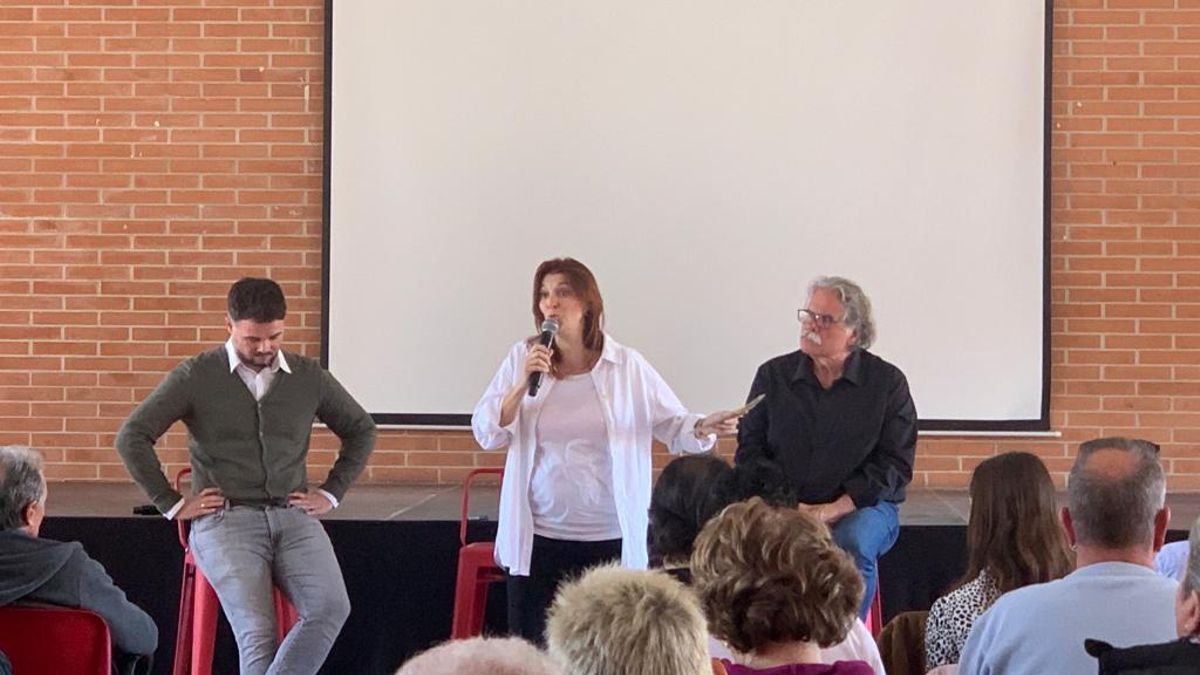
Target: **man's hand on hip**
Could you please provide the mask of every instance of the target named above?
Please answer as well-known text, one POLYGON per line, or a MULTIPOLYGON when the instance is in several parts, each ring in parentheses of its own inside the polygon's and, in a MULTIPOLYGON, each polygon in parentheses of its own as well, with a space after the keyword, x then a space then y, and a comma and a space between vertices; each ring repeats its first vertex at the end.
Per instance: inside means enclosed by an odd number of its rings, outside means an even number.
POLYGON ((214 513, 225 507, 225 499, 218 488, 214 487, 204 488, 201 492, 184 498, 183 504, 175 515, 173 519, 185 521, 214 513))
POLYGON ((310 515, 316 516, 325 514, 329 512, 333 509, 333 505, 327 497, 319 491, 310 489, 306 491, 296 491, 289 494, 288 499, 289 506, 301 509, 310 515))

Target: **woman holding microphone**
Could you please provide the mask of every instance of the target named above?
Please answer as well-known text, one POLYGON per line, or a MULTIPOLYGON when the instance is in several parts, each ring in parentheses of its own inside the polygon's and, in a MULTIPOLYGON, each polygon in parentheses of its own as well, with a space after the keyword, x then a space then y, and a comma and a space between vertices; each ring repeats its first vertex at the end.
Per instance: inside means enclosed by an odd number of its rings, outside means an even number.
POLYGON ((475 438, 484 450, 508 449, 501 494, 496 549, 497 563, 508 570, 508 613, 510 632, 542 644, 546 613, 560 580, 595 564, 618 559, 629 568, 646 568, 648 512, 652 483, 651 444, 657 438, 674 454, 710 451, 718 435, 736 434, 738 412, 719 412, 705 417, 688 413, 667 384, 641 354, 616 342, 602 331, 604 306, 595 278, 585 265, 568 257, 541 262, 534 276, 532 306, 535 325, 552 334, 552 321, 559 327, 549 346, 536 337, 515 343, 476 407, 471 421, 475 438), (533 394, 531 378, 541 379, 533 394))

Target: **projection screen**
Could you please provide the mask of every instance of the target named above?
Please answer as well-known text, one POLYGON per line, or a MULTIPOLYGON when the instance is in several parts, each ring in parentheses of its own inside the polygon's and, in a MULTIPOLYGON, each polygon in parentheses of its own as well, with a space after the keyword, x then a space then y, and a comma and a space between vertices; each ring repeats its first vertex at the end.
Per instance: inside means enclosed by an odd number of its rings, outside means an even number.
POLYGON ((601 2, 395 0, 331 0, 327 7, 326 184, 323 356, 332 373, 384 424, 462 426, 511 344, 532 334, 531 279, 538 261, 557 256, 577 257, 596 273, 605 302, 608 334, 643 353, 693 412, 732 407, 743 401, 758 364, 798 347, 797 308, 804 305, 806 283, 816 275, 838 274, 859 281, 874 302, 879 337, 873 350, 906 372, 924 429, 1045 430, 1048 423, 1048 4, 1030 0, 859 2, 840 0, 608 0, 601 2))

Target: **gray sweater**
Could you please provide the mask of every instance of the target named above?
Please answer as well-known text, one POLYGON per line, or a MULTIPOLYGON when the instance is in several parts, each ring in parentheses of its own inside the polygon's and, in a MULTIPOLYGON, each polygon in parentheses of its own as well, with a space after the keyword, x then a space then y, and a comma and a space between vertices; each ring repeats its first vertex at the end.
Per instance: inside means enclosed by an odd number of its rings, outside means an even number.
POLYGON ((168 512, 182 497, 168 481, 154 451, 154 443, 174 422, 182 420, 188 431, 193 493, 208 487, 218 487, 227 499, 258 500, 284 498, 292 491, 307 489, 306 460, 314 418, 324 423, 343 441, 337 460, 321 488, 341 500, 355 478, 361 473, 375 442, 375 425, 368 414, 317 361, 287 351, 284 356, 292 372, 277 371, 270 390, 257 402, 237 373, 231 371, 227 353, 223 345, 180 363, 131 414, 117 434, 116 447, 129 471, 161 512, 168 512))
POLYGON ((34 537, 22 530, 0 530, 0 606, 16 603, 55 605, 88 609, 100 615, 109 626, 114 645, 119 651, 129 654, 153 654, 157 646, 158 630, 151 617, 128 600, 99 563, 89 557, 79 542, 62 542, 34 537))

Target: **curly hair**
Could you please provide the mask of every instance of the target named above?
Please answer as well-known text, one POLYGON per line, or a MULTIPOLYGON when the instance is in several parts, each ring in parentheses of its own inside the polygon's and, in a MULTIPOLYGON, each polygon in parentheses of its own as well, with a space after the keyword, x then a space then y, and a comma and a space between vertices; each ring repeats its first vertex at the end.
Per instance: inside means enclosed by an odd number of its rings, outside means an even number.
POLYGON ((774 508, 759 498, 731 505, 706 525, 696 542, 691 563, 693 585, 707 616, 711 633, 739 652, 752 653, 766 644, 778 642, 812 642, 823 648, 844 640, 855 619, 865 586, 850 557, 833 542, 827 527, 801 510, 774 508))

